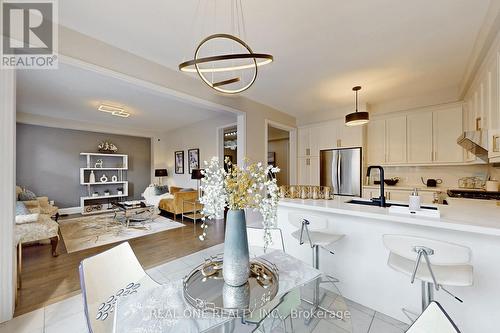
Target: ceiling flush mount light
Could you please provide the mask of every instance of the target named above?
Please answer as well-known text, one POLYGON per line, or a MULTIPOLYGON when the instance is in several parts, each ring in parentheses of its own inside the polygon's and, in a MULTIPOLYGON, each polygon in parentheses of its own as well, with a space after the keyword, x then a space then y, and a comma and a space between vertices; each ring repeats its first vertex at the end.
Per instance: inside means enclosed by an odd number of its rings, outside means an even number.
MULTIPOLYGON (((204 83, 213 89, 220 92, 230 94, 234 94, 242 92, 248 89, 256 80, 259 67, 273 62, 273 56, 269 54, 259 53, 254 53, 247 43, 241 38, 241 32, 245 33, 244 18, 241 0, 231 0, 231 19, 230 30, 234 33, 218 33, 210 35, 202 40, 196 48, 193 59, 183 62, 179 66, 179 70, 184 72, 197 73, 204 83)), ((214 3, 214 10, 216 13, 216 0, 214 3)))
POLYGON ((130 113, 126 111, 125 110, 124 108, 110 105, 105 104, 101 104, 98 108, 99 111, 109 113, 114 116, 116 116, 124 118, 128 118, 130 115, 130 113))
POLYGON ((345 118, 345 124, 348 126, 356 126, 365 124, 369 122, 369 113, 365 111, 359 112, 358 111, 358 91, 361 90, 361 86, 356 86, 351 89, 356 92, 355 93, 355 112, 346 115, 345 118))

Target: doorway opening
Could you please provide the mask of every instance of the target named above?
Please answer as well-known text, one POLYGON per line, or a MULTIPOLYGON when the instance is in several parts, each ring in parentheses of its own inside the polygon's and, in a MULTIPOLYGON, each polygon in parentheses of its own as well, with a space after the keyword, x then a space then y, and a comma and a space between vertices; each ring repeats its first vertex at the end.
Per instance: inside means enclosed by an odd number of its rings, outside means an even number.
POLYGON ((286 185, 290 185, 290 176, 291 172, 290 167, 290 162, 291 158, 290 153, 290 132, 268 124, 267 131, 267 161, 268 165, 276 166, 280 168, 280 172, 276 175, 278 186, 286 185))
POLYGON ((228 161, 234 164, 238 163, 238 136, 237 125, 226 127, 222 129, 222 144, 223 150, 222 148, 223 155, 221 160, 223 161, 226 172, 228 169, 226 161, 228 161))

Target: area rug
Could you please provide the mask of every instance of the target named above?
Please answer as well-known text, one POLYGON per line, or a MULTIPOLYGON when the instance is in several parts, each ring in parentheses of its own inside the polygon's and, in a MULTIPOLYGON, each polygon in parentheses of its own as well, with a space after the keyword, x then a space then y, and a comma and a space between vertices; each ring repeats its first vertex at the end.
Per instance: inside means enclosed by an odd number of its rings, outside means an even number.
POLYGON ((152 221, 147 222, 144 226, 140 224, 135 224, 128 228, 114 220, 113 214, 105 214, 101 215, 85 216, 75 218, 59 220, 61 234, 68 253, 71 253, 95 247, 153 234, 185 226, 184 224, 176 222, 162 216, 155 216, 152 221))

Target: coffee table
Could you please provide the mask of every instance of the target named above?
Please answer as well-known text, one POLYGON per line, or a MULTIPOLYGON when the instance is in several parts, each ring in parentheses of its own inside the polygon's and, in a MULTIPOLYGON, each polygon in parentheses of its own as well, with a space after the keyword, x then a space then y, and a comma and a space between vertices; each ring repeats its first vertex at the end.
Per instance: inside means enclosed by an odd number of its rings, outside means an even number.
POLYGON ((146 222, 152 221, 154 216, 155 210, 155 206, 147 204, 141 201, 139 204, 127 204, 127 202, 113 202, 112 205, 115 210, 114 219, 115 220, 129 228, 131 223, 141 223, 142 227, 145 227, 146 222))

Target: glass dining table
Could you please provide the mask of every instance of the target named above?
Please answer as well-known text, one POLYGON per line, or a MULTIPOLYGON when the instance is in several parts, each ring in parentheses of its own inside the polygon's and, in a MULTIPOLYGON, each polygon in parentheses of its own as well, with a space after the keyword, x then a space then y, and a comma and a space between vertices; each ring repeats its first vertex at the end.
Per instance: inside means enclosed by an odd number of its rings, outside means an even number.
MULTIPOLYGON (((205 332, 209 333, 272 332, 352 332, 352 324, 348 304, 337 287, 336 280, 323 274, 311 266, 281 251, 274 250, 259 257, 275 265, 279 276, 279 286, 276 296, 261 307, 237 316, 211 311, 204 311, 192 306, 184 297, 184 280, 174 281, 153 288, 141 290, 132 296, 122 298, 118 301, 114 315, 113 331, 117 333, 133 332, 150 333, 186 333, 205 332)), ((222 292, 213 287, 213 290, 204 290, 203 294, 210 294, 216 298, 222 292)))

